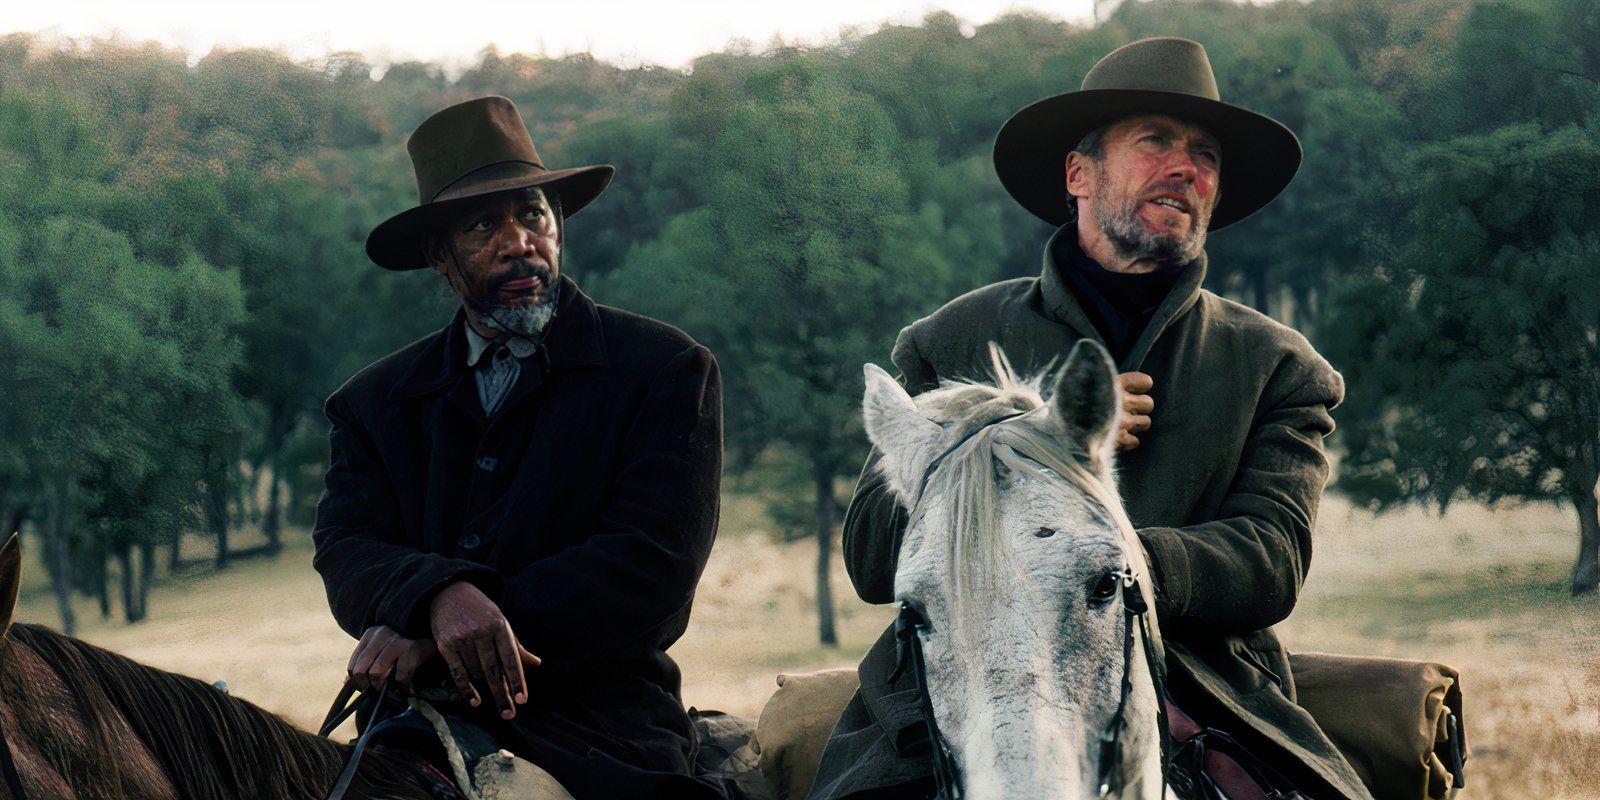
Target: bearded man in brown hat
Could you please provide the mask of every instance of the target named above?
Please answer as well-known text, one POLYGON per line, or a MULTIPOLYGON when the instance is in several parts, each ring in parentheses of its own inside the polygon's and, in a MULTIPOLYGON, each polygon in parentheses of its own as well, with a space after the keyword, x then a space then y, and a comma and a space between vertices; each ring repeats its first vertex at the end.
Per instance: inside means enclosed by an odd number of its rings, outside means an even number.
MULTIPOLYGON (((986 375, 988 342, 996 342, 1025 375, 1060 361, 1081 338, 1103 343, 1119 367, 1123 404, 1117 470, 1127 510, 1150 557, 1160 628, 1168 646, 1168 689, 1178 708, 1203 725, 1222 731, 1281 774, 1280 796, 1366 799, 1370 795, 1336 748, 1297 704, 1288 659, 1270 627, 1290 614, 1308 569, 1315 512, 1329 471, 1321 440, 1334 429, 1328 412, 1342 400, 1343 380, 1298 332, 1203 289, 1206 234, 1245 218, 1278 195, 1296 172, 1301 154, 1295 135, 1274 120, 1221 102, 1204 48, 1186 39, 1158 38, 1135 42, 1110 53, 1087 74, 1080 90, 1039 101, 1011 117, 998 134, 993 158, 1002 183, 1020 204, 1059 228, 1046 245, 1040 277, 999 282, 959 297, 901 331, 891 357, 911 395, 935 387, 941 379, 986 375)), ((810 798, 928 797, 935 791, 930 750, 910 670, 897 670, 892 627, 859 666, 861 686, 831 736, 810 798)), ((846 516, 845 560, 858 593, 869 602, 893 602, 895 570, 907 517, 873 464, 869 462, 846 516)), ((1174 773, 1173 787, 1185 798, 1203 796, 1174 773)))
POLYGON ((316 558, 336 621, 360 642, 349 663, 356 685, 407 684, 431 661, 441 662, 464 701, 441 708, 484 727, 495 741, 554 777, 541 798, 722 798, 722 792, 690 776, 695 737, 679 696, 680 672, 666 650, 685 631, 695 588, 716 533, 721 458, 721 403, 718 367, 708 350, 667 324, 592 302, 562 270, 563 224, 602 192, 614 174, 611 165, 546 170, 513 103, 489 96, 447 108, 423 121, 409 140, 420 204, 382 223, 370 235, 366 249, 373 262, 392 271, 430 268, 446 278, 462 305, 446 327, 364 368, 327 399, 332 454, 314 531, 316 558))

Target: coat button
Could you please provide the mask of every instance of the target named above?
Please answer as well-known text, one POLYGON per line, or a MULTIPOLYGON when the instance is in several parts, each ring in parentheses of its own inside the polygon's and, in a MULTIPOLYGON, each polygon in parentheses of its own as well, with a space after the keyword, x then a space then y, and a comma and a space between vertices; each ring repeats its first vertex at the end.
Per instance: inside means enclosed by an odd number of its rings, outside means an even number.
POLYGON ((485 455, 478 458, 475 463, 478 468, 490 473, 495 470, 498 463, 498 459, 492 456, 485 455))
POLYGON ((476 534, 468 534, 461 539, 459 543, 462 548, 469 549, 475 549, 481 544, 481 540, 476 534))

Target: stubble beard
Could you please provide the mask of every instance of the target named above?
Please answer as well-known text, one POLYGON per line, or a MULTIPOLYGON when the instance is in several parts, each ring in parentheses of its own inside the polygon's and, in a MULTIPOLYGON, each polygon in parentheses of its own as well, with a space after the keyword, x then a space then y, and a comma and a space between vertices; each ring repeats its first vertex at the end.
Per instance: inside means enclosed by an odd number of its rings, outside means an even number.
POLYGON ((1202 211, 1194 217, 1188 233, 1182 235, 1152 230, 1139 218, 1138 213, 1143 200, 1131 195, 1119 203, 1103 196, 1096 196, 1091 199, 1093 212, 1101 230, 1118 258, 1131 260, 1152 259, 1163 267, 1188 264, 1198 258, 1203 250, 1210 219, 1210 210, 1202 211))

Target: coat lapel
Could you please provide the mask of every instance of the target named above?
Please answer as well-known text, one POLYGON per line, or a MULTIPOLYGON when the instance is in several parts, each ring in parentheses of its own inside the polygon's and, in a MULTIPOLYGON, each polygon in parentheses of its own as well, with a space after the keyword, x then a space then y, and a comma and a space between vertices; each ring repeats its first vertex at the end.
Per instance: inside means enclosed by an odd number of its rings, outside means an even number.
MULTIPOLYGON (((525 358, 520 376, 494 417, 485 416, 471 368, 466 365, 465 311, 458 308, 451 321, 422 347, 388 393, 389 404, 419 401, 427 437, 428 474, 438 477, 428 481, 426 531, 466 531, 493 527, 508 508, 513 497, 505 497, 480 508, 466 510, 466 520, 448 522, 461 512, 469 487, 449 476, 462 476, 462 465, 471 462, 472 454, 512 414, 530 414, 557 372, 573 367, 609 365, 598 312, 593 302, 569 279, 563 276, 557 314, 539 350, 525 358)), ((425 545, 435 552, 451 552, 453 541, 428 541, 425 545)))
POLYGON ((1121 367, 1122 371, 1140 371, 1144 361, 1155 342, 1170 325, 1188 312, 1197 302, 1206 270, 1207 258, 1203 250, 1201 255, 1186 268, 1144 329, 1134 346, 1129 352, 1121 367))
POLYGON ((500 416, 508 413, 540 389, 553 373, 577 366, 609 366, 603 334, 595 304, 569 278, 562 276, 559 282, 561 293, 556 315, 550 326, 548 334, 535 353, 523 359, 521 375, 500 407, 500 416))
POLYGON ((389 401, 428 394, 453 385, 468 371, 465 365, 466 349, 462 327, 465 316, 464 310, 459 308, 445 327, 432 335, 431 340, 417 353, 388 394, 389 401))
MULTIPOLYGON (((1076 237, 1075 223, 1059 227, 1045 247, 1042 272, 1039 281, 1044 311, 1056 321, 1070 328, 1083 338, 1090 338, 1106 346, 1102 336, 1092 323, 1059 271, 1068 267, 1059 264, 1053 254, 1060 238, 1066 236, 1076 237)), ((1206 270, 1206 256, 1203 251, 1199 258, 1185 269, 1118 368, 1122 372, 1138 371, 1156 340, 1169 325, 1189 311, 1197 301, 1206 270)), ((1076 247, 1076 241, 1063 243, 1076 247)))
MULTIPOLYGON (((512 485, 530 485, 536 479, 529 473, 540 468, 543 459, 500 449, 509 441, 519 441, 535 428, 543 399, 557 385, 566 371, 586 366, 609 366, 601 324, 596 306, 570 279, 562 278, 557 312, 544 339, 533 353, 522 358, 519 376, 492 418, 484 415, 470 368, 464 367, 465 346, 459 351, 463 374, 449 392, 449 402, 467 414, 477 425, 451 434, 453 441, 436 441, 435 452, 451 452, 459 469, 459 448, 468 447, 479 453, 486 443, 500 443, 489 448, 506 470, 514 465, 518 472, 512 485)), ((502 494, 483 504, 470 503, 460 530, 485 542, 504 541, 498 532, 512 509, 525 497, 520 492, 502 494)), ((530 453, 544 444, 535 441, 526 443, 530 453)), ((466 490, 469 500, 474 496, 470 480, 466 490)), ((439 430, 444 430, 451 423, 440 419, 439 430)), ((464 337, 460 323, 452 329, 464 337)))
POLYGON ((1090 338, 1105 346, 1103 338, 1089 319, 1059 271, 1053 254, 1060 238, 1066 236, 1076 237, 1076 226, 1068 224, 1057 229, 1044 248, 1043 266, 1039 282, 1043 303, 1043 310, 1058 323, 1065 325, 1078 334, 1080 338, 1090 338))
MULTIPOLYGON (((548 335, 537 351, 525 360, 523 371, 511 393, 501 405, 502 413, 537 389, 551 370, 584 365, 610 366, 596 306, 569 277, 561 276, 560 281, 561 298, 548 335)), ((481 425, 486 423, 474 381, 469 380, 471 369, 466 366, 465 311, 459 307, 450 322, 418 353, 389 394, 390 401, 421 396, 448 389, 450 402, 481 425)))

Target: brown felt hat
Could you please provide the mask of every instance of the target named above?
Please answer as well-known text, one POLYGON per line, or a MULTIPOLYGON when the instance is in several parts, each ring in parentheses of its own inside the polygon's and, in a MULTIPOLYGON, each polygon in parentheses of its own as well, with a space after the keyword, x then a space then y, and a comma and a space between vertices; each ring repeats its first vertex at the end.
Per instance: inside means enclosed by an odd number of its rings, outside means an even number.
POLYGON ((447 107, 422 121, 406 144, 413 163, 419 194, 419 205, 394 216, 375 227, 366 241, 366 252, 377 265, 394 270, 410 270, 427 266, 423 245, 430 222, 440 214, 453 212, 474 198, 515 189, 543 186, 558 193, 563 217, 573 216, 602 192, 616 173, 612 165, 597 165, 557 170, 546 169, 538 155, 516 106, 506 97, 488 96, 447 107))
POLYGON ((1290 183, 1301 161, 1300 143, 1289 129, 1273 119, 1221 101, 1209 59, 1200 43, 1177 37, 1154 37, 1131 42, 1105 56, 1085 76, 1079 90, 1041 100, 1019 111, 1004 124, 997 135, 993 159, 1002 184, 1021 205, 1040 218, 1058 227, 1072 219, 1064 166, 1066 155, 1090 132, 1129 116, 1154 112, 1184 119, 1205 127, 1221 143, 1221 196, 1208 228, 1214 231, 1248 216, 1275 198, 1290 183))

